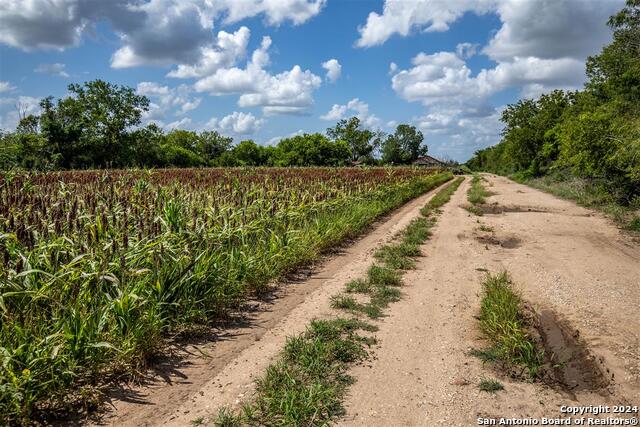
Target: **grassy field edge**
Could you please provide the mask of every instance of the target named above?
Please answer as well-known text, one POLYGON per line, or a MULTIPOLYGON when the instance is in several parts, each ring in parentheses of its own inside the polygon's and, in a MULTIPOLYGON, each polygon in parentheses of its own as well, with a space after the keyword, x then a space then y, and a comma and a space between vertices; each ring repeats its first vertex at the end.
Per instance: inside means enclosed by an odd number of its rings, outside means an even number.
MULTIPOLYGON (((229 237, 226 247, 207 240, 208 235, 198 236, 195 232, 167 233, 168 244, 150 243, 139 250, 151 254, 156 266, 150 281, 141 280, 131 265, 140 254, 132 253, 107 268, 118 268, 114 274, 105 272, 89 277, 93 291, 107 287, 118 291, 100 294, 101 300, 93 293, 88 307, 82 306, 77 286, 70 288, 70 280, 75 265, 79 269, 88 257, 67 255, 72 263, 57 275, 48 274, 39 264, 50 260, 45 254, 51 247, 37 248, 24 258, 22 270, 10 278, 0 276, 0 305, 2 309, 0 385, 0 419, 3 423, 30 424, 36 419, 63 416, 83 407, 90 408, 99 403, 100 385, 122 375, 129 377, 144 364, 149 356, 162 349, 167 335, 218 319, 242 300, 247 293, 262 292, 275 280, 316 259, 335 245, 364 232, 371 223, 394 209, 452 179, 452 174, 445 172, 418 178, 403 184, 392 185, 368 195, 328 206, 305 217, 286 219, 287 227, 279 239, 263 238, 249 234, 229 237), (36 322, 46 312, 47 325, 36 322), (56 289, 71 289, 72 295, 63 294, 56 289), (70 306, 62 307, 56 300, 68 301, 70 306), (221 270, 221 265, 229 265, 228 270, 221 270)), ((69 242, 61 241, 55 244, 58 252, 69 251, 69 242)), ((281 230, 273 230, 272 238, 281 230)))

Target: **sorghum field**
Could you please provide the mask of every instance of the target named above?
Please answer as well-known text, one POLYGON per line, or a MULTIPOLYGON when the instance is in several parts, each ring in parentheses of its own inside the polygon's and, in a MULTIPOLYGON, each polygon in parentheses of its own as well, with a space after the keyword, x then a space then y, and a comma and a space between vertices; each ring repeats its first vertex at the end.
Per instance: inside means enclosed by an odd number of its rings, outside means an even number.
POLYGON ((81 401, 92 402, 98 386, 111 376, 131 373, 162 347, 164 337, 218 320, 248 294, 264 291, 270 282, 295 268, 316 258, 323 251, 360 232, 377 217, 451 178, 451 174, 408 168, 336 169, 324 168, 268 169, 206 169, 62 172, 39 174, 0 174, 0 412, 9 423, 28 423, 41 413, 53 414, 81 401))

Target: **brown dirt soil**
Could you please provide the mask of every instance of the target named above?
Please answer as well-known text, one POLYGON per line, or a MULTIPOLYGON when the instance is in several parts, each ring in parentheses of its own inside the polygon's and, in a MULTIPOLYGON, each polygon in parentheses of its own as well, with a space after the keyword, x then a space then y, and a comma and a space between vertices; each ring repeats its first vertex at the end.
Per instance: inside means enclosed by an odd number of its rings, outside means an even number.
POLYGON ((193 419, 217 413, 217 408, 233 404, 250 397, 255 377, 261 375, 282 349, 287 337, 302 332, 313 318, 330 317, 337 313, 330 308, 329 298, 340 291, 348 281, 363 276, 373 260, 373 254, 377 248, 389 241, 413 219, 419 215, 419 210, 437 190, 433 190, 406 204, 374 225, 366 235, 351 244, 339 249, 318 266, 295 280, 280 284, 270 301, 251 301, 250 308, 236 322, 210 334, 199 342, 172 348, 170 354, 160 359, 154 369, 149 372, 142 384, 124 386, 110 392, 106 411, 96 416, 90 425, 137 426, 156 426, 165 425, 188 426, 193 419))
POLYGON ((559 319, 552 310, 543 310, 536 314, 537 328, 541 336, 542 342, 547 361, 552 370, 551 379, 556 382, 550 385, 556 386, 575 397, 575 392, 592 391, 599 391, 606 395, 609 387, 613 382, 613 378, 606 372, 606 368, 590 351, 587 343, 581 338, 578 330, 573 330, 569 324, 559 319))
POLYGON ((445 208, 431 239, 422 249, 426 256, 418 264, 418 268, 405 276, 405 297, 391 308, 377 335, 381 345, 372 364, 355 368, 356 383, 351 387, 346 405, 347 416, 339 424, 351 426, 477 426, 477 417, 561 417, 560 405, 590 405, 640 402, 640 249, 601 215, 550 195, 515 183, 505 178, 487 175, 489 190, 495 193, 487 202, 495 207, 480 218, 464 210, 469 182, 464 183, 445 208), (538 312, 541 331, 547 342, 547 352, 555 352, 562 364, 558 377, 565 383, 564 387, 551 387, 541 383, 531 383, 507 377, 468 353, 470 349, 488 347, 477 327, 483 271, 496 271, 507 269, 524 297, 538 312), (482 378, 497 378, 506 388, 494 394, 479 391, 478 384, 482 378), (479 232, 480 224, 495 231, 479 232))
MULTIPOLYGON (((474 216, 465 210, 468 178, 444 207, 431 239, 422 248, 425 256, 417 260, 417 268, 406 273, 403 299, 389 307, 388 316, 377 322, 379 345, 370 361, 351 370, 357 382, 349 388, 345 416, 338 424, 350 426, 477 426, 477 417, 560 417, 559 405, 640 404, 640 248, 601 215, 542 192, 496 176, 486 175, 486 186, 492 193, 485 216, 474 216), (488 347, 477 327, 482 278, 486 271, 496 272, 506 268, 539 321, 540 335, 546 339, 547 351, 562 360, 557 377, 566 384, 561 387, 515 380, 468 354, 469 350, 488 347), (506 388, 494 394, 479 391, 478 384, 482 378, 497 378, 506 388)), ((287 337, 302 332, 311 319, 338 315, 330 306, 330 297, 340 292, 349 280, 362 277, 373 260, 373 251, 414 219, 433 192, 414 200, 373 228, 372 232, 328 261, 307 279, 286 286, 271 304, 260 303, 241 325, 220 331, 219 341, 189 347, 148 385, 130 389, 131 401, 114 400, 114 409, 102 419, 102 424, 123 426, 188 425, 195 419, 215 415, 220 408, 251 398, 253 382, 277 356, 287 337), (205 352, 211 357, 202 357, 195 349, 205 352), (194 354, 185 359, 185 351, 194 354)))

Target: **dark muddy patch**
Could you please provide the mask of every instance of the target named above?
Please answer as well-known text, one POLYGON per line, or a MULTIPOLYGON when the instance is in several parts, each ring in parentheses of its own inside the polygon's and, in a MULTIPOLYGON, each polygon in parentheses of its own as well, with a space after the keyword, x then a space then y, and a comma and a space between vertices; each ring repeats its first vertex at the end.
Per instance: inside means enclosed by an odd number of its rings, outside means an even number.
POLYGON ((516 237, 500 238, 493 235, 480 235, 476 236, 476 240, 481 243, 488 245, 493 245, 500 246, 507 249, 513 249, 521 246, 522 241, 516 237))
POLYGON ((537 315, 537 329, 541 337, 547 363, 554 382, 572 394, 579 391, 598 391, 606 389, 609 385, 612 379, 605 373, 596 357, 592 355, 584 341, 580 336, 579 331, 571 327, 567 322, 563 321, 551 310, 541 310, 537 315))
POLYGON ((496 373, 515 379, 528 382, 533 381, 541 382, 567 395, 572 399, 576 399, 577 392, 593 392, 605 396, 612 395, 610 387, 614 380, 613 376, 606 367, 603 359, 596 358, 590 351, 586 343, 581 337, 579 332, 550 309, 536 310, 528 302, 523 302, 520 308, 520 315, 527 334, 531 339, 536 352, 540 355, 542 364, 537 367, 535 376, 532 377, 525 366, 517 365, 511 365, 500 357, 493 348, 481 349, 472 349, 469 354, 491 364, 496 373))
POLYGON ((507 206, 499 205, 496 201, 496 203, 477 205, 476 208, 480 210, 484 215, 497 215, 507 213, 520 213, 531 212, 548 213, 549 211, 545 209, 539 207, 529 206, 523 206, 515 205, 507 206))

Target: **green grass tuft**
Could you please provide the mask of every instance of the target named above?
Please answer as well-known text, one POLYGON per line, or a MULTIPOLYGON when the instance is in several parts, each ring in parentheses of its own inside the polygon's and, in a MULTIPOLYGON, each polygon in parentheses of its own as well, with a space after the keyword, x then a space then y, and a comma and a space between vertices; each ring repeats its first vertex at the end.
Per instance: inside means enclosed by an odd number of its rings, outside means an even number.
POLYGON ((400 274, 396 271, 390 268, 384 266, 374 265, 369 268, 367 273, 368 279, 371 284, 375 286, 401 286, 402 280, 400 274))
POLYGON ((336 295, 331 298, 331 307, 337 309, 353 310, 357 310, 360 305, 353 297, 342 295, 336 295))
POLYGON ((371 292, 371 286, 369 282, 365 280, 361 279, 357 279, 351 281, 347 283, 346 288, 347 293, 361 293, 365 294, 371 292))
POLYGON ((474 176, 471 182, 471 185, 467 193, 467 198, 470 203, 474 205, 484 204, 486 202, 486 198, 491 194, 483 187, 482 180, 478 175, 474 175, 474 176))
POLYGON ((497 380, 491 379, 482 379, 479 384, 478 386, 481 391, 484 391, 490 393, 496 393, 496 392, 504 389, 503 385, 499 382, 497 380))
POLYGON ((407 270, 415 268, 415 262, 411 257, 416 257, 421 255, 419 247, 413 243, 402 242, 402 243, 391 245, 386 245, 379 249, 374 255, 377 260, 382 262, 389 268, 396 270, 407 270))
POLYGON ((380 301, 393 302, 400 300, 401 294, 400 290, 395 287, 391 287, 385 286, 377 288, 373 298, 380 301))
POLYGON ((636 216, 635 217, 631 219, 628 223, 627 227, 629 230, 636 231, 640 232, 640 217, 636 216))
POLYGON ((526 322, 522 312, 522 304, 520 296, 514 291, 510 277, 505 271, 495 275, 488 274, 483 283, 483 295, 481 303, 480 322, 480 327, 493 345, 492 351, 503 362, 509 366, 524 366, 532 378, 536 378, 543 361, 543 353, 537 349, 535 343, 526 330, 526 322))
POLYGON ((196 426, 202 425, 205 424, 205 420, 204 417, 199 417, 191 421, 191 425, 196 426))
POLYGON ((417 218, 410 223, 405 229, 402 233, 402 241, 408 244, 415 245, 420 245, 427 241, 431 234, 430 229, 434 224, 434 221, 432 219, 422 218, 417 218))
POLYGON ((378 319, 384 316, 383 309, 385 306, 379 304, 379 302, 372 300, 371 302, 360 307, 359 311, 367 316, 371 319, 378 319))
POLYGON ((238 427, 242 426, 242 421, 241 417, 235 414, 227 408, 222 408, 219 412, 213 423, 214 427, 238 427))

